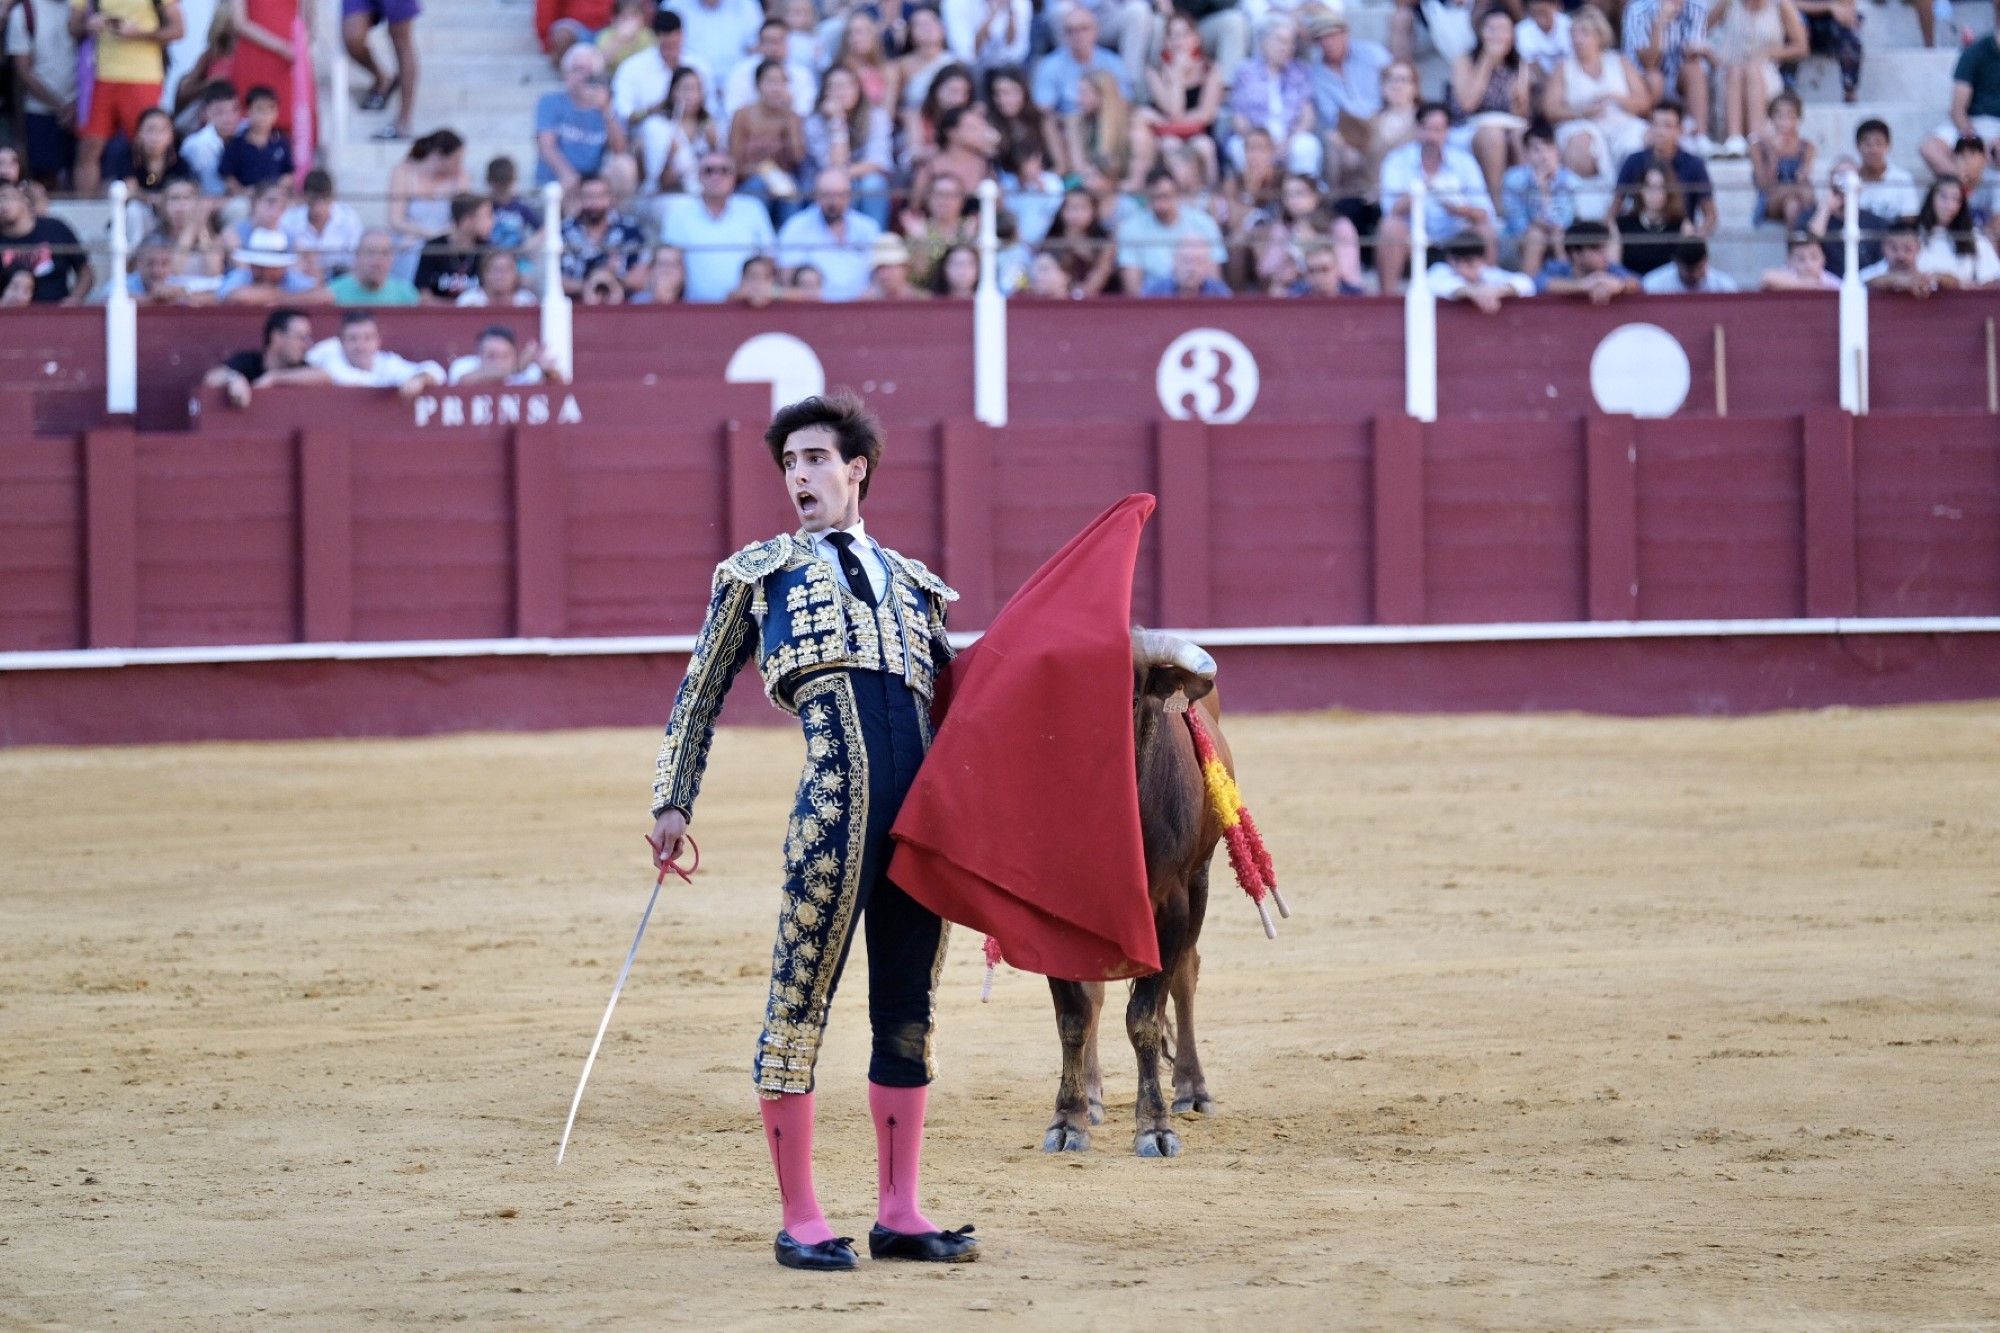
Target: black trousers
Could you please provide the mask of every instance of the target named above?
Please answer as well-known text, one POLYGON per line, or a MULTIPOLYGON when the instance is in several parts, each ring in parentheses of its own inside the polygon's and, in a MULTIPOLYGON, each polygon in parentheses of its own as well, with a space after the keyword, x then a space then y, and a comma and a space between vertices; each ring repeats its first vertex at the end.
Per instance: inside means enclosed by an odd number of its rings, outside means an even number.
POLYGON ((924 1087, 934 1076, 935 995, 945 951, 946 924, 888 880, 889 832, 930 742, 927 709, 900 679, 883 672, 839 670, 813 676, 794 692, 808 751, 785 843, 786 874, 765 1019, 752 1075, 761 1095, 811 1092, 820 1043, 859 917, 865 926, 869 975, 869 1011, 874 1042, 868 1078, 887 1087, 924 1087))

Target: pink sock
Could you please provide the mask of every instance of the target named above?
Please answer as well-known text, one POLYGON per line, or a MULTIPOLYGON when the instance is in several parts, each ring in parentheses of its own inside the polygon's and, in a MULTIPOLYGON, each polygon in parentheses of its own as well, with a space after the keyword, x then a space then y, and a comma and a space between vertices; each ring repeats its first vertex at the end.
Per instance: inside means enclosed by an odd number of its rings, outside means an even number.
POLYGON ((907 1234, 921 1234, 940 1230, 918 1208, 920 1164, 927 1093, 926 1087, 898 1088, 869 1083, 869 1100, 878 1144, 878 1223, 892 1231, 907 1234))
POLYGON ((834 1233, 825 1220, 815 1193, 812 1163, 812 1141, 815 1106, 813 1094, 806 1093, 759 1099, 766 1137, 780 1189, 783 1229, 802 1244, 817 1244, 834 1238, 834 1233))

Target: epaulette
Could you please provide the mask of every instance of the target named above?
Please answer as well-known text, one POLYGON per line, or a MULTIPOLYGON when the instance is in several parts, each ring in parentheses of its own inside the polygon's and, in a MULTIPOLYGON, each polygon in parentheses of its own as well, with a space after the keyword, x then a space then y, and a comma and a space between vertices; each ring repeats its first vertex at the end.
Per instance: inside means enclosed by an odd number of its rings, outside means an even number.
POLYGON ((791 555, 792 545, 790 536, 782 535, 770 539, 751 543, 721 562, 716 569, 718 578, 727 577, 746 584, 753 584, 781 568, 791 555))
POLYGON ((947 602, 953 602, 959 599, 959 594, 920 561, 883 547, 885 554, 891 557, 901 566, 908 577, 920 587, 947 602))

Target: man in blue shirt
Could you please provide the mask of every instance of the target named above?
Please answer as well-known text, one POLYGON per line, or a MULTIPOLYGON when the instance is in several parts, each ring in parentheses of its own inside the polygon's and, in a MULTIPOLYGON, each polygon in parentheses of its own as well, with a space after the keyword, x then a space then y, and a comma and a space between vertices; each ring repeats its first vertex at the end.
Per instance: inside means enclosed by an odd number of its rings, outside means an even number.
POLYGON ((1564 245, 1568 258, 1548 260, 1536 278, 1536 291, 1543 294, 1587 297, 1592 304, 1605 305, 1617 296, 1637 294, 1641 288, 1637 276, 1610 258, 1611 231, 1603 222, 1585 220, 1573 223, 1564 235, 1564 245))
POLYGON ((703 155, 698 167, 699 195, 670 195, 662 218, 660 241, 682 251, 686 264, 685 300, 691 302, 721 302, 736 288, 744 263, 754 255, 771 253, 775 239, 766 207, 756 200, 735 194, 736 174, 732 159, 726 153, 712 152, 703 155))
POLYGON ((822 275, 822 301, 843 302, 859 299, 869 288, 872 248, 881 228, 870 218, 851 209, 852 180, 845 170, 830 168, 820 171, 814 189, 817 207, 794 214, 777 233, 778 263, 789 278, 797 268, 810 266, 822 275))
POLYGON ((559 181, 567 194, 573 192, 583 176, 606 173, 608 156, 627 152, 625 127, 612 111, 603 55, 593 46, 579 44, 568 49, 561 62, 564 89, 544 94, 537 102, 535 128, 538 151, 537 184, 559 181))
POLYGON ((1068 116, 1076 111, 1078 89, 1085 74, 1094 70, 1102 70, 1113 75, 1126 99, 1134 95, 1130 78, 1122 61, 1098 45, 1099 27, 1095 14, 1080 6, 1073 6, 1065 12, 1062 22, 1063 46, 1043 58, 1036 66, 1033 81, 1033 99, 1046 112, 1068 116))
POLYGON ((1638 210, 1641 187, 1648 169, 1656 165, 1671 173, 1681 184, 1686 202, 1690 234, 1705 237, 1714 233, 1717 217, 1710 177, 1701 158, 1680 147, 1684 113, 1681 103, 1668 98, 1655 105, 1650 116, 1649 147, 1627 157, 1617 176, 1614 212, 1619 215, 1638 210))
POLYGON ((1177 182, 1166 168, 1156 168, 1147 180, 1148 209, 1124 220, 1116 229, 1117 262, 1126 292, 1142 292, 1155 280, 1174 280, 1177 248, 1182 240, 1193 238, 1205 243, 1218 269, 1228 256, 1217 222, 1204 211, 1183 207, 1177 182))
POLYGON ((1207 242, 1198 236, 1188 235, 1181 238, 1173 247, 1171 272, 1167 276, 1148 278, 1139 292, 1142 297, 1229 298, 1233 294, 1218 275, 1215 258, 1207 242))

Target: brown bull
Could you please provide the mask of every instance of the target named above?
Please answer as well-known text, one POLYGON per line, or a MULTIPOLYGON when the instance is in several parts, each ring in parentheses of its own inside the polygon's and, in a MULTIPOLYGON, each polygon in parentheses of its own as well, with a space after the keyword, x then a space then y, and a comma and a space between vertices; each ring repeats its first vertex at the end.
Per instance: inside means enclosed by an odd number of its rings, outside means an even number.
MULTIPOLYGON (((1135 1150, 1140 1157, 1174 1157, 1181 1151, 1160 1083, 1159 1060, 1171 1037, 1164 1008, 1170 992, 1176 1009, 1171 1038, 1176 1112, 1212 1113, 1214 1107, 1198 1059, 1193 1012, 1199 965, 1197 946, 1207 903, 1210 858, 1223 833, 1176 697, 1205 712, 1218 754, 1233 773, 1233 760, 1221 731, 1213 661, 1196 645, 1154 632, 1135 630, 1133 637, 1137 779, 1148 885, 1162 970, 1132 983, 1125 1022, 1138 1064, 1135 1150)), ((1089 1126, 1103 1121, 1103 1096, 1096 1027, 1104 996, 1104 984, 1050 980, 1064 1057, 1053 1122, 1043 1144, 1045 1152, 1084 1151, 1090 1146, 1089 1126)))

